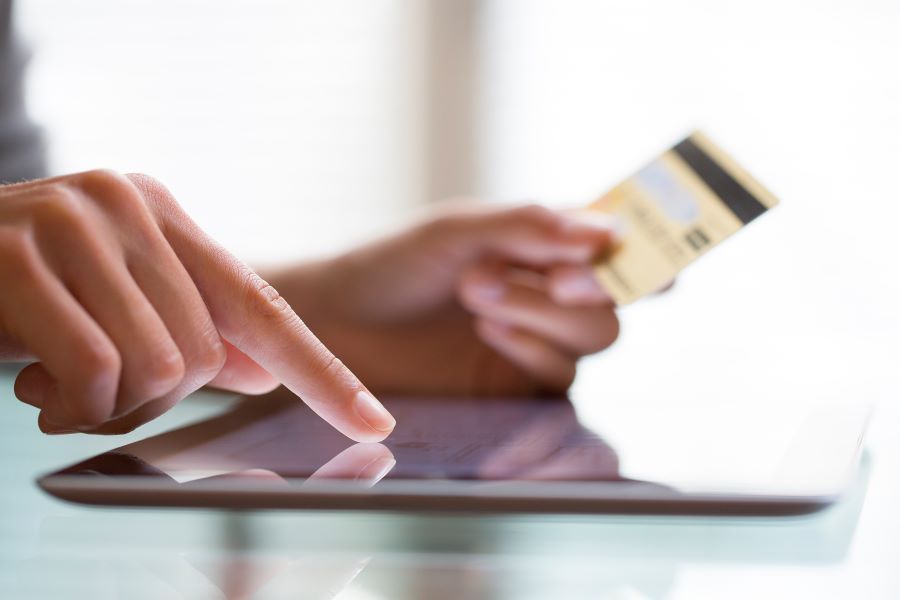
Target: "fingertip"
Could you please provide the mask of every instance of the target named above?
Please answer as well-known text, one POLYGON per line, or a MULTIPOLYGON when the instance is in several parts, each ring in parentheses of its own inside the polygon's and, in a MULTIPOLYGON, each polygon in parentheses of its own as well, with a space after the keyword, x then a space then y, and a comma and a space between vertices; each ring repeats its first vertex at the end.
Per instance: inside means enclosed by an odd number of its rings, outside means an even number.
POLYGON ((564 217, 560 212, 543 205, 536 202, 529 202, 508 210, 505 214, 501 213, 501 218, 506 218, 513 222, 521 222, 541 227, 558 228, 563 225, 564 217))
POLYGON ((45 433, 68 433, 79 430, 81 422, 78 418, 80 411, 73 415, 73 411, 61 396, 60 388, 57 382, 41 363, 33 363, 23 369, 17 377, 14 388, 17 397, 23 402, 41 410, 38 421, 39 428, 45 433))
POLYGON ((384 478, 393 468, 397 463, 396 459, 392 456, 380 458, 367 465, 361 470, 357 476, 357 480, 373 485, 384 478))
POLYGON ((46 435, 56 435, 77 433, 77 430, 67 426, 59 424, 49 419, 46 415, 44 411, 41 411, 38 416, 37 422, 39 430, 46 435))
POLYGON ((370 442, 383 440, 392 432, 396 425, 396 420, 384 406, 368 391, 360 390, 353 399, 353 410, 362 422, 368 427, 369 431, 362 430, 361 435, 364 439, 353 436, 358 441, 370 442))
POLYGON ((564 212, 564 228, 573 228, 582 231, 606 232, 616 237, 620 237, 625 233, 626 225, 625 221, 619 216, 615 214, 593 210, 578 209, 564 212))
POLYGON ((621 243, 625 235, 625 222, 619 217, 615 215, 593 211, 580 210, 566 213, 564 222, 560 229, 560 234, 567 240, 588 244, 594 249, 590 258, 601 258, 616 246, 621 243))
POLYGON ((44 396, 47 390, 47 383, 45 380, 46 373, 38 366, 38 363, 34 363, 22 369, 16 377, 14 384, 14 394, 22 402, 37 408, 42 408, 44 396))
POLYGON ((617 243, 617 235, 615 230, 607 219, 591 220, 584 220, 567 214, 561 216, 560 224, 552 232, 552 243, 557 247, 558 261, 569 264, 590 264, 599 260, 603 260, 614 248, 617 243))

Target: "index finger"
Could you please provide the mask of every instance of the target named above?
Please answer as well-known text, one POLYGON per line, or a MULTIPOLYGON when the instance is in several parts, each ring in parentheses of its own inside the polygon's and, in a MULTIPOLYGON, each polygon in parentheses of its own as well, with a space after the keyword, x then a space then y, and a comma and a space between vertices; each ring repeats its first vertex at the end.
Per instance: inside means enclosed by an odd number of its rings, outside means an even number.
POLYGON ((283 297, 246 265, 234 257, 210 238, 189 218, 163 186, 151 178, 139 175, 129 175, 162 221, 161 229, 198 288, 222 337, 251 358, 302 399, 318 414, 342 433, 356 441, 371 442, 383 440, 395 428, 394 418, 343 363, 329 351, 306 326, 283 297))

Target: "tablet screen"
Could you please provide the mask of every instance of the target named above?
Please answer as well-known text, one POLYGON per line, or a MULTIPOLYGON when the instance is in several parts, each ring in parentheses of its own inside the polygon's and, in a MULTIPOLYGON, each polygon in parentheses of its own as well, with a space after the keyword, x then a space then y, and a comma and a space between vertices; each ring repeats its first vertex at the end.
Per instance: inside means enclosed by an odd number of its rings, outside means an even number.
POLYGON ((859 447, 860 415, 827 406, 783 415, 776 427, 754 424, 751 418, 704 420, 686 404, 677 414, 647 414, 644 428, 629 427, 629 420, 612 414, 607 428, 586 426, 569 400, 561 398, 529 399, 397 397, 383 399, 399 423, 393 434, 381 444, 356 444, 334 430, 293 396, 282 391, 263 398, 248 398, 222 416, 120 448, 65 469, 60 475, 88 475, 157 477, 185 486, 195 482, 228 479, 271 482, 350 481, 369 486, 401 481, 520 482, 571 482, 641 484, 687 493, 829 494, 839 490, 850 474, 859 447))
POLYGON ((155 475, 183 482, 224 474, 270 472, 286 479, 308 478, 353 479, 381 468, 390 479, 543 480, 609 481, 619 479, 617 454, 598 434, 580 425, 571 402, 564 399, 393 398, 385 401, 399 423, 393 434, 382 444, 356 444, 334 430, 299 401, 288 398, 247 399, 233 411, 200 424, 127 446, 67 469, 66 474, 89 473, 155 475))

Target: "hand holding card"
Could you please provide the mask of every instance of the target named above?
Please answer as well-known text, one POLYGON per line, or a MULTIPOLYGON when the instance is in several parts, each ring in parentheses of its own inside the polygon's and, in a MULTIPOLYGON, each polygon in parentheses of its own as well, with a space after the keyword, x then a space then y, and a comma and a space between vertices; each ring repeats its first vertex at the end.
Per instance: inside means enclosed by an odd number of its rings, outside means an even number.
POLYGON ((596 276, 618 305, 627 304, 664 287, 687 265, 754 219, 778 203, 777 199, 702 133, 694 132, 589 206, 587 210, 613 214, 624 224, 621 243, 606 259, 596 265, 596 276))

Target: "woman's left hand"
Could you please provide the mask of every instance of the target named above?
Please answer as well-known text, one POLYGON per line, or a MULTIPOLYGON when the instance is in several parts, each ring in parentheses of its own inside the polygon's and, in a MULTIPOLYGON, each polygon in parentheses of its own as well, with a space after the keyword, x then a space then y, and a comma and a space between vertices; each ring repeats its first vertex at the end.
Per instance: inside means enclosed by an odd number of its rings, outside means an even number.
POLYGON ((271 276, 272 282, 317 335, 376 393, 501 394, 559 393, 565 391, 574 379, 578 359, 606 348, 615 340, 620 329, 613 302, 593 277, 592 264, 613 246, 614 232, 608 225, 584 220, 535 205, 506 209, 475 205, 456 208, 404 232, 327 261, 304 265, 271 276))

